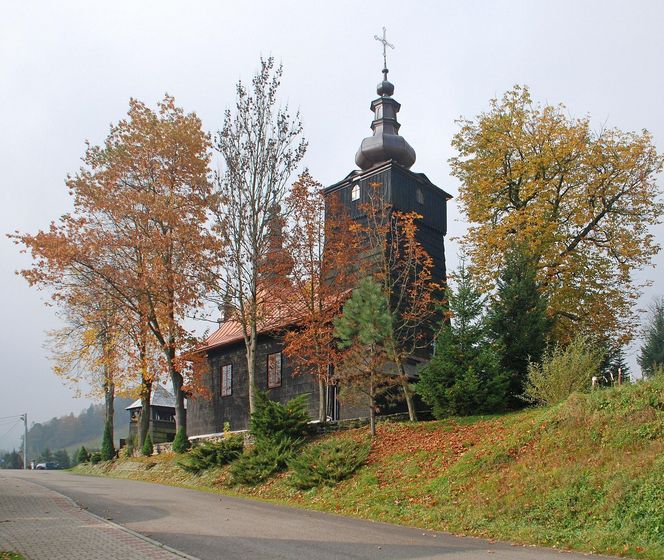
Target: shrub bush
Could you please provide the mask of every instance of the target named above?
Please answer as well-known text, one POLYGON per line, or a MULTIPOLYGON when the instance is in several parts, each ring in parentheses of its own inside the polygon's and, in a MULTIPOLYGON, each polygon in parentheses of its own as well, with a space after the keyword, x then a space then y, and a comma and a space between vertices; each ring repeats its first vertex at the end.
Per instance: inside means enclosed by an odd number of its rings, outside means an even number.
POLYGON ((143 445, 141 449, 141 454, 144 456, 150 456, 154 453, 154 449, 150 434, 147 434, 143 445))
POLYGON ((269 399, 267 392, 255 390, 255 408, 250 421, 250 432, 257 443, 261 441, 273 441, 278 442, 288 440, 295 442, 302 439, 308 434, 310 418, 307 409, 307 395, 301 395, 291 400, 285 405, 269 399))
POLYGON ((185 453, 190 447, 190 443, 188 439, 186 434, 186 430, 184 426, 183 426, 178 429, 175 437, 172 444, 172 450, 176 453, 185 453))
POLYGON ((80 463, 84 463, 89 461, 90 459, 90 454, 83 445, 78 452, 77 458, 77 462, 80 463))
POLYGON ((90 460, 89 458, 90 463, 94 465, 102 461, 102 454, 99 452, 93 452, 90 456, 90 460))
POLYGON ((348 439, 330 439, 305 448, 300 454, 289 461, 289 467, 292 472, 289 482, 298 489, 308 489, 322 485, 332 485, 347 478, 361 466, 367 459, 370 449, 370 442, 363 443, 348 439))
POLYGON ((279 441, 273 440, 260 440, 251 449, 232 464, 230 472, 231 476, 230 480, 231 484, 253 485, 263 481, 273 474, 285 470, 296 449, 301 444, 301 440, 296 442, 289 438, 284 438, 279 441))
POLYGON ((101 453, 102 460, 107 461, 114 459, 115 455, 115 451, 111 434, 111 423, 106 423, 103 434, 101 453))
POLYGON ((218 442, 205 442, 199 445, 193 447, 187 456, 187 461, 178 463, 185 471, 197 474, 211 468, 225 465, 239 458, 242 454, 244 444, 243 437, 238 435, 225 438, 218 442))
POLYGON ((603 351, 592 347, 588 337, 577 336, 565 349, 558 346, 545 354, 541 364, 529 364, 526 384, 523 398, 529 402, 546 405, 554 404, 560 402, 575 392, 590 391, 592 376, 598 376, 603 357, 603 351))
POLYGON ((261 482, 273 474, 285 470, 294 453, 302 444, 309 431, 309 416, 307 410, 307 395, 301 395, 291 400, 285 405, 269 399, 267 392, 255 390, 255 408, 250 421, 250 433, 254 437, 255 445, 232 464, 230 484, 240 484, 249 485, 261 482))

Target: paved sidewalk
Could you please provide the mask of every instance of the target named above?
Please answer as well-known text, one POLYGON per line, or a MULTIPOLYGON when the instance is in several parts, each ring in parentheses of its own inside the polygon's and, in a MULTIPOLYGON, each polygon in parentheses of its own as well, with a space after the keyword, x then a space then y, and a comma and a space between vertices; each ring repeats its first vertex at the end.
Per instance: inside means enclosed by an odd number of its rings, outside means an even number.
POLYGON ((32 482, 0 474, 0 551, 20 552, 29 560, 140 560, 144 559, 167 560, 180 560, 193 557, 165 547, 159 543, 83 510, 67 497, 32 482))

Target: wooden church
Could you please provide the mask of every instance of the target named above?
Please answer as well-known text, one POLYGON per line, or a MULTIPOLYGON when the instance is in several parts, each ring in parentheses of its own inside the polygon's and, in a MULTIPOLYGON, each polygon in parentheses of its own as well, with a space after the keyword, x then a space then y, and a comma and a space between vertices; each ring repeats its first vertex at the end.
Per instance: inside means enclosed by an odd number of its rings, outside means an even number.
MULTIPOLYGON (((423 174, 410 170, 416 159, 415 151, 399 133, 400 126, 397 117, 401 105, 393 98, 394 86, 387 78, 388 71, 385 66, 382 79, 377 88, 378 97, 371 102, 370 109, 374 116, 371 126, 373 134, 363 140, 354 158, 358 167, 342 180, 324 189, 325 198, 335 196, 345 208, 352 219, 362 220, 362 210, 373 184, 381 184, 380 194, 393 209, 404 212, 416 212, 423 217, 418 225, 418 240, 435 262, 433 274, 436 280, 444 280, 446 275, 444 243, 447 220, 446 202, 452 197, 435 185, 423 174)), ((249 420, 247 369, 244 342, 240 325, 232 320, 223 323, 206 341, 200 352, 204 352, 209 366, 203 382, 207 386, 209 398, 193 398, 188 400, 188 415, 187 430, 190 437, 219 434, 227 422, 233 430, 247 429, 249 420)), ((294 376, 287 358, 283 353, 282 333, 284 328, 293 327, 294 320, 285 317, 260 330, 257 352, 256 383, 258 389, 268 391, 270 398, 284 403, 300 394, 307 394, 312 419, 318 416, 318 382, 309 374, 294 376)), ((335 386, 329 386, 327 397, 327 416, 332 421, 356 418, 366 415, 366 407, 358 409, 338 401, 335 386)), ((385 406, 380 412, 384 414, 396 411, 385 406)))

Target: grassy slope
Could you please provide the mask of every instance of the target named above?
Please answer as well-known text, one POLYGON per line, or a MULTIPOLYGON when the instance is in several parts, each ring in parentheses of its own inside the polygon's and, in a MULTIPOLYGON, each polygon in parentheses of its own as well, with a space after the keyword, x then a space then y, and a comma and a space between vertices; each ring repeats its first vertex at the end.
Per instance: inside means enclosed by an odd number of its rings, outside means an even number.
MULTIPOLYGON (((78 472, 135 478, 215 490, 371 519, 513 541, 653 559, 664 559, 664 378, 656 381, 573 396, 558 406, 496 417, 470 418, 415 424, 382 424, 368 462, 354 477, 335 486, 300 492, 289 487, 287 473, 255 488, 227 488, 225 468, 198 477, 184 473, 171 455, 80 468, 78 472)), ((366 430, 345 431, 340 437, 366 437, 366 430)))

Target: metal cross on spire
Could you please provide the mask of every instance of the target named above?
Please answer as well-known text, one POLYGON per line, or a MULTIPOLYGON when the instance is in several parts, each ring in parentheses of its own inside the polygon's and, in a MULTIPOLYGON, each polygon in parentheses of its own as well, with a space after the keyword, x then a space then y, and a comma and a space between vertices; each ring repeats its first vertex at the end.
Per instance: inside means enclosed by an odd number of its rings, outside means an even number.
POLYGON ((382 43, 383 47, 384 67, 383 71, 386 81, 387 79, 387 73, 388 71, 386 61, 386 48, 389 47, 393 49, 395 48, 393 44, 389 43, 386 38, 386 27, 382 27, 383 33, 382 37, 377 36, 379 35, 374 35, 374 39, 382 43))

